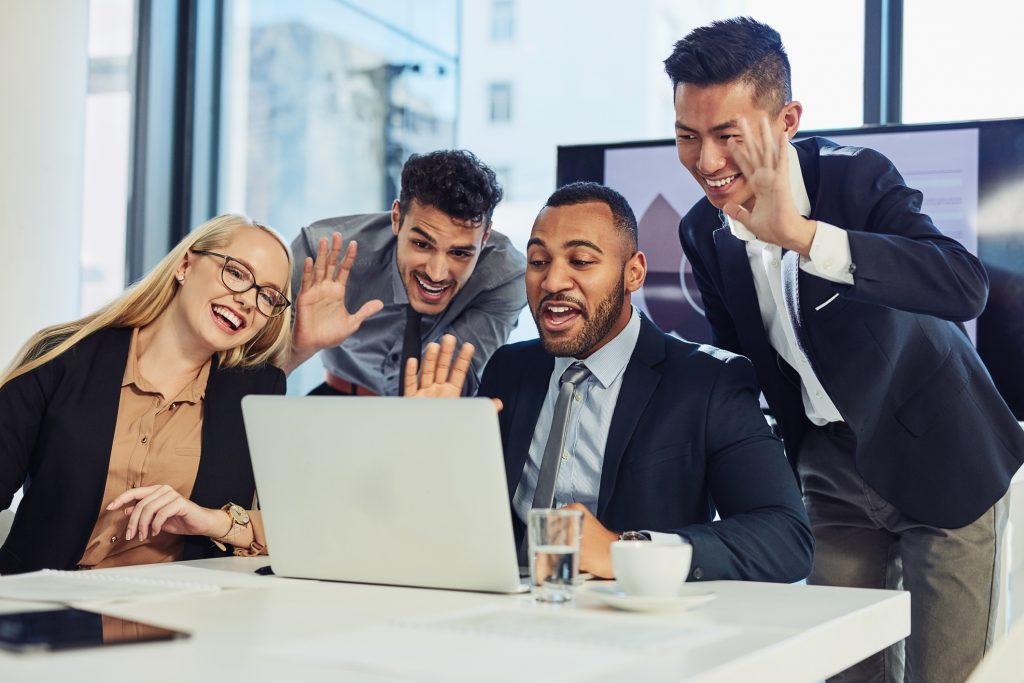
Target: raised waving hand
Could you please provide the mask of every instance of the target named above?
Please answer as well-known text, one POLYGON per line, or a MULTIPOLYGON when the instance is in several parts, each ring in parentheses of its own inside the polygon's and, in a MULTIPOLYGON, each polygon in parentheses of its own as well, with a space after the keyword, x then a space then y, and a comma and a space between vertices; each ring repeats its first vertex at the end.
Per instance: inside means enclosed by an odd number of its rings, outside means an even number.
POLYGON ((346 286, 357 251, 357 244, 352 240, 341 259, 342 236, 335 231, 329 243, 325 237, 320 239, 316 259, 308 257, 304 261, 301 288, 295 303, 295 323, 292 335, 291 354, 284 370, 289 372, 320 350, 339 345, 356 332, 365 320, 383 308, 383 302, 375 299, 365 303, 354 313, 349 312, 345 304, 346 286))

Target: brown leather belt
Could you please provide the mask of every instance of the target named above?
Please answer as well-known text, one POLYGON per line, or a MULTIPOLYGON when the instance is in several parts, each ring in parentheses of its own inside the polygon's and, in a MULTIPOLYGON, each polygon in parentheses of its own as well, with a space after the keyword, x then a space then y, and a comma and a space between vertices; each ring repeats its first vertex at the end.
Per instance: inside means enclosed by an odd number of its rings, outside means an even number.
POLYGON ((379 396, 374 392, 360 385, 357 385, 334 375, 328 371, 325 374, 325 383, 333 389, 342 394, 354 396, 379 396))

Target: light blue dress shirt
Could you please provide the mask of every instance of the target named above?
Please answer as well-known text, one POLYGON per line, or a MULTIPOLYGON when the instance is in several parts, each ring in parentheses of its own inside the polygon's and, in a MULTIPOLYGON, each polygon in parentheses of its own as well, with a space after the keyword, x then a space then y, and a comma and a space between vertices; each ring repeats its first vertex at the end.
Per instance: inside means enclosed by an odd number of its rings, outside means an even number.
MULTIPOLYGON (((624 329, 604 346, 582 361, 592 374, 578 387, 571 405, 566 440, 555 485, 555 507, 575 502, 583 503, 592 513, 596 514, 605 447, 624 373, 639 337, 640 316, 634 307, 629 321, 624 329)), ((519 518, 525 522, 534 497, 540 466, 551 426, 561 374, 578 359, 568 357, 557 357, 549 381, 548 391, 536 425, 523 475, 513 498, 513 507, 519 518)))

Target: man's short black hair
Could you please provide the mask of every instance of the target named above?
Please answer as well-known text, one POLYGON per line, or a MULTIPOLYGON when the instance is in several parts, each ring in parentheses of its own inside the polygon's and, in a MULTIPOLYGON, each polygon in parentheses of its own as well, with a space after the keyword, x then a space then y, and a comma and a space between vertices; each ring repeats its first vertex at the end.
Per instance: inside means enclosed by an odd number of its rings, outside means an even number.
POLYGON ((674 90, 679 84, 690 84, 702 87, 728 83, 739 80, 750 83, 754 88, 755 101, 766 110, 774 114, 792 99, 790 64, 779 33, 770 27, 749 17, 738 17, 712 23, 694 30, 675 44, 672 54, 664 62, 666 71, 672 81, 674 90))
POLYGON ((493 210, 504 194, 494 172, 468 150, 442 150, 423 154, 412 154, 403 166, 399 199, 399 210, 403 217, 413 200, 425 205, 432 206, 456 220, 481 225, 486 229, 490 223, 493 210))
POLYGON ((611 188, 595 182, 583 181, 570 183, 559 188, 547 199, 545 207, 559 207, 592 202, 599 202, 608 206, 612 213, 615 225, 630 246, 631 256, 638 248, 638 227, 634 213, 627 201, 620 193, 611 188))

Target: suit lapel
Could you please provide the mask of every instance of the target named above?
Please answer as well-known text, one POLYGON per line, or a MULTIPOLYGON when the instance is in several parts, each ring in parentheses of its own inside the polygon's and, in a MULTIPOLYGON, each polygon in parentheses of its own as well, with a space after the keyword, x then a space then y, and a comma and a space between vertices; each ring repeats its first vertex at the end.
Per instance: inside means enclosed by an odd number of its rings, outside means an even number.
POLYGON ((76 401, 80 419, 75 434, 80 440, 70 446, 77 454, 74 473, 80 475, 75 485, 87 501, 85 509, 87 513, 67 523, 77 525, 78 537, 72 556, 67 558, 69 566, 74 566, 84 551, 101 505, 110 463, 111 451, 118 414, 121 388, 132 334, 132 328, 106 328, 94 333, 95 339, 87 339, 97 350, 90 357, 75 348, 68 350, 69 362, 89 363, 89 368, 82 368, 89 378, 76 401))
POLYGON ((514 494, 522 475, 539 415, 544 403, 551 374, 554 367, 554 357, 546 353, 538 343, 524 369, 509 429, 505 461, 507 482, 510 500, 514 494))
POLYGON ((642 316, 640 333, 633 353, 625 371, 605 446, 598 502, 597 517, 602 518, 613 492, 625 451, 653 393, 660 382, 661 373, 654 368, 665 356, 663 333, 651 322, 642 316))

